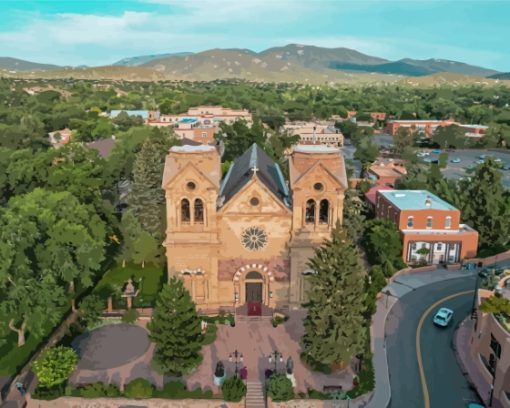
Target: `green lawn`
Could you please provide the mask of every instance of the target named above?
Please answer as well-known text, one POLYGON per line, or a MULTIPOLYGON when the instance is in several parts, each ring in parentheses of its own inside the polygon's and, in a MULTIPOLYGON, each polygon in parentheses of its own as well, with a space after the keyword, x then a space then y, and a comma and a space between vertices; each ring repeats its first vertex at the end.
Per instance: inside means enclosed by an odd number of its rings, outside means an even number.
POLYGON ((25 345, 17 348, 17 333, 11 332, 7 337, 0 340, 0 375, 10 376, 16 374, 20 368, 24 365, 40 345, 43 339, 49 335, 54 329, 54 325, 45 325, 43 336, 35 336, 28 332, 27 331, 25 345))
POLYGON ((166 276, 164 266, 155 266, 151 264, 146 264, 144 269, 140 265, 128 264, 124 267, 117 265, 108 270, 93 291, 99 291, 103 288, 111 285, 123 288, 130 277, 139 291, 138 297, 134 299, 134 306, 146 306, 153 305, 157 295, 161 288, 166 276))

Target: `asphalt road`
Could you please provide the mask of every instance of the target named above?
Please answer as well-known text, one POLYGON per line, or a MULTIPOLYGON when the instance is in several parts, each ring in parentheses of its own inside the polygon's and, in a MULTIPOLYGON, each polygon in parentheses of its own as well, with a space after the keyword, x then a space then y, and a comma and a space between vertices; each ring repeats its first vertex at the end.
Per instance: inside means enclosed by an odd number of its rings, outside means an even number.
MULTIPOLYGON (((475 277, 463 277, 428 285, 413 291, 402 297, 390 313, 386 326, 386 336, 387 354, 392 394, 390 408, 418 408, 425 407, 416 349, 417 330, 421 317, 432 304, 452 294, 474 289, 475 277)), ((458 365, 452 346, 454 329, 472 310, 473 292, 450 299, 437 305, 425 319, 422 326, 420 340, 424 374, 429 395, 431 408, 466 408, 469 402, 478 402, 475 391, 471 390, 458 365), (453 321, 447 329, 436 328, 432 323, 432 318, 436 310, 443 306, 451 308, 454 312, 453 321)))

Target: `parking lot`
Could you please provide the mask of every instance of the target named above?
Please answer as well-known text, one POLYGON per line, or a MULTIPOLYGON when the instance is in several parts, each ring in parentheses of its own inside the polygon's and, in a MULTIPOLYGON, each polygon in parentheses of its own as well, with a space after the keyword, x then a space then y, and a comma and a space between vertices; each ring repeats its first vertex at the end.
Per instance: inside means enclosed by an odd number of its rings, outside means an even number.
MULTIPOLYGON (((475 150, 470 149, 468 150, 458 150, 447 152, 449 156, 447 168, 442 170, 443 175, 447 178, 453 179, 457 179, 470 177, 470 173, 466 171, 471 166, 475 166, 477 165, 476 161, 479 160, 482 155, 498 158, 502 161, 502 166, 510 165, 510 152, 496 151, 480 149, 475 150), (460 163, 452 163, 452 159, 456 159, 460 159, 460 163)), ((510 189, 510 170, 501 170, 502 176, 502 184, 506 189, 510 189)), ((439 155, 432 153, 432 149, 423 149, 420 151, 426 151, 431 152, 429 158, 432 160, 437 160, 439 155)))

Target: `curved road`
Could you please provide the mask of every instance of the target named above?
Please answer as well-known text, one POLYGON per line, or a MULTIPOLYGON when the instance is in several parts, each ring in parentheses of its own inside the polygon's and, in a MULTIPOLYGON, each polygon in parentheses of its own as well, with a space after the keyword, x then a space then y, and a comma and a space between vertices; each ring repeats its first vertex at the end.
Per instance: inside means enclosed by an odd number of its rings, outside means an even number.
POLYGON ((389 314, 385 330, 390 383, 392 392, 390 408, 465 408, 469 402, 479 402, 475 392, 471 390, 458 365, 452 345, 455 327, 471 312, 475 282, 475 276, 466 276, 423 286, 401 297, 389 314), (471 292, 440 302, 423 321, 419 337, 423 364, 422 368, 425 378, 425 384, 429 394, 430 404, 425 403, 416 350, 419 321, 430 306, 444 298, 465 291, 471 292), (438 307, 450 307, 454 312, 454 317, 448 328, 444 329, 436 327, 432 324, 432 318, 438 307))

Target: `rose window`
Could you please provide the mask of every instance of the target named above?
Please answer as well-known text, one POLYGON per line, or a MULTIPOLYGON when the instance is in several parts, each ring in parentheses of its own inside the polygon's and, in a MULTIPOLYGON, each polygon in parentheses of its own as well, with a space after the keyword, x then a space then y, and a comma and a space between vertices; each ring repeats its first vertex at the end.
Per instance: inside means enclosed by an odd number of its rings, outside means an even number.
POLYGON ((253 251, 257 251, 263 249, 267 244, 268 238, 266 232, 262 229, 258 227, 249 227, 243 231, 241 238, 242 245, 247 249, 253 251))

